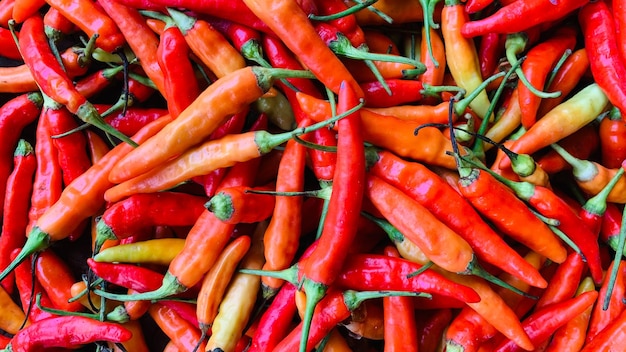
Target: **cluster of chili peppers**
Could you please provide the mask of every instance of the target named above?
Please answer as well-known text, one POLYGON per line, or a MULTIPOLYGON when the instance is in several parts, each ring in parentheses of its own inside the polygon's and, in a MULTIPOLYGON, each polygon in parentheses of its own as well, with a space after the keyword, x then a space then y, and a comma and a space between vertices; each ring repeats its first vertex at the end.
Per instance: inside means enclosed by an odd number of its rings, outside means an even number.
POLYGON ((0 351, 81 350, 112 351, 433 351, 586 351, 621 350, 626 344, 626 217, 626 5, 617 0, 443 0, 221 0, 1 0, 0 5, 0 226, 0 351))

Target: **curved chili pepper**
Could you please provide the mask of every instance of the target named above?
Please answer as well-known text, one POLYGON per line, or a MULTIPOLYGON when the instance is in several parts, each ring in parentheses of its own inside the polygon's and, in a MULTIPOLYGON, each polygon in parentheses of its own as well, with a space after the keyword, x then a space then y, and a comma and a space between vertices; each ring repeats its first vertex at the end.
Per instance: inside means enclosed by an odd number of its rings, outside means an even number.
POLYGON ((3 27, 8 28, 8 24, 10 19, 12 19, 12 12, 15 5, 16 0, 11 0, 1 3, 0 5, 0 23, 3 27))
POLYGON ((249 348, 250 352, 266 351, 271 350, 289 333, 292 320, 297 310, 294 296, 297 291, 296 286, 288 282, 283 284, 268 307, 260 318, 249 348))
POLYGON ((234 49, 222 34, 218 31, 207 21, 184 13, 168 7, 167 11, 183 34, 188 45, 191 50, 218 78, 245 66, 245 60, 238 51, 234 49))
POLYGON ((240 112, 251 103, 263 95, 270 87, 273 81, 283 76, 298 75, 293 72, 303 72, 275 69, 269 69, 257 67, 247 67, 236 71, 220 79, 212 84, 172 123, 167 125, 163 131, 136 148, 119 162, 111 171, 109 178, 112 182, 121 182, 145 172, 176 155, 180 154, 192 146, 200 142, 209 135, 231 115, 240 112), (234 101, 232 95, 235 91, 243 93, 237 95, 234 101), (230 104, 223 104, 224 99, 229 99, 230 104), (193 129, 188 128, 193 125, 193 129))
POLYGON ((336 282, 338 286, 347 289, 363 291, 384 290, 422 292, 450 297, 465 302, 475 303, 480 299, 473 290, 469 288, 451 281, 431 270, 423 271, 422 265, 400 258, 371 254, 353 254, 348 256, 336 282), (422 271, 417 277, 410 277, 411 273, 422 271), (400 274, 397 276, 389 276, 390 270, 400 274))
POLYGON ((546 288, 537 302, 535 308, 537 310, 552 304, 566 300, 574 296, 581 280, 583 274, 584 264, 583 258, 577 253, 574 252, 569 254, 566 260, 557 267, 556 271, 550 280, 546 288))
MULTIPOLYGON (((28 222, 28 212, 30 204, 30 197, 33 186, 33 178, 36 166, 36 160, 32 146, 26 140, 20 140, 14 154, 14 165, 13 170, 7 179, 6 186, 7 192, 4 200, 2 228, 0 235, 0 268, 5 269, 10 262, 10 254, 16 249, 20 248, 25 242, 25 235, 28 222)), ((6 279, 2 281, 2 287, 10 294, 13 290, 13 281, 6 279)))
POLYGON ((588 71, 589 65, 589 59, 585 48, 576 50, 568 56, 554 76, 546 89, 547 92, 553 92, 560 91, 561 93, 558 97, 543 99, 537 112, 537 117, 540 118, 555 107, 561 103, 580 82, 584 75, 588 71))
POLYGON ((218 313, 219 307, 229 284, 233 279, 236 267, 250 248, 251 241, 249 236, 243 235, 234 240, 228 244, 211 269, 205 276, 202 281, 196 304, 196 310, 199 323, 199 327, 204 337, 207 333, 218 313))
POLYGON ((190 50, 185 38, 180 29, 175 26, 168 26, 160 36, 159 45, 157 49, 157 60, 163 74, 164 82, 164 88, 163 95, 167 102, 169 112, 174 119, 197 98, 200 92, 200 90, 189 55, 190 50))
MULTIPOLYGON (((547 340, 558 328, 564 325, 569 321, 585 311, 588 307, 592 306, 598 297, 598 293, 594 291, 588 291, 576 297, 559 303, 555 303, 540 310, 532 314, 522 322, 524 329, 528 334, 535 345, 547 340)), ((496 347, 495 351, 522 351, 519 347, 514 345, 512 341, 506 341, 501 343, 496 347)))
POLYGON ((450 89, 455 89, 458 87, 434 86, 429 85, 416 80, 389 79, 384 81, 384 85, 380 82, 369 82, 360 84, 364 94, 365 103, 366 107, 378 108, 389 107, 405 104, 418 102, 429 97, 438 96, 438 93, 450 89), (386 91, 387 88, 392 93, 390 94, 386 91))
POLYGON ((3 141, 0 151, 0 198, 3 204, 7 187, 6 182, 13 168, 13 153, 21 132, 27 125, 33 122, 39 117, 43 103, 42 97, 40 93, 21 94, 9 100, 0 107, 0 137, 3 141))
POLYGON ((57 10, 78 27, 90 38, 97 34, 96 43, 97 47, 101 48, 106 51, 111 52, 119 48, 125 43, 125 39, 113 20, 104 11, 91 1, 85 0, 45 0, 49 5, 57 10))
POLYGON ((114 204, 105 211, 98 221, 97 228, 98 233, 95 246, 94 253, 98 253, 103 241, 110 239, 122 239, 156 225, 184 226, 193 225, 198 218, 205 210, 204 205, 206 198, 202 196, 197 196, 179 192, 158 192, 160 193, 140 194, 134 195, 114 204))
POLYGON ((489 16, 475 21, 471 21, 463 25, 462 34, 468 38, 492 32, 501 33, 514 33, 521 32, 534 26, 544 23, 558 20, 589 2, 588 0, 570 0, 554 3, 549 0, 534 0, 521 3, 515 2, 502 7, 497 11, 489 16))
MULTIPOLYGON (((468 93, 478 89, 483 82, 478 55, 473 41, 462 36, 462 28, 468 23, 470 23, 461 3, 457 0, 446 0, 442 15, 442 21, 441 25, 444 44, 446 48, 446 62, 451 73, 457 85, 463 88, 468 93)), ((481 118, 487 118, 492 121, 493 116, 485 116, 490 104, 486 91, 481 91, 478 95, 469 105, 474 112, 481 118)))
POLYGON ((157 51, 159 40, 155 33, 148 27, 143 17, 137 10, 113 0, 105 0, 98 2, 104 10, 117 26, 128 44, 139 60, 139 62, 146 74, 155 85, 160 92, 165 93, 164 77, 157 59, 157 51))
POLYGON ((358 97, 362 97, 362 92, 356 81, 340 60, 319 36, 314 26, 308 19, 307 15, 298 5, 296 1, 278 1, 244 0, 245 4, 264 22, 269 26, 272 30, 318 79, 334 92, 338 94, 341 82, 346 81, 354 90, 358 97), (290 28, 299 28, 299 36, 293 36, 290 28))
MULTIPOLYGON (((302 197, 276 195, 272 216, 264 236, 264 249, 266 261, 263 266, 263 270, 271 271, 285 269, 291 265, 296 255, 301 234, 303 202, 302 197)), ((287 141, 284 152, 281 158, 276 180, 276 192, 298 192, 304 190, 305 180, 306 148, 295 140, 287 141)), ((273 297, 284 282, 276 279, 262 276, 262 289, 264 297, 273 297)), ((308 125, 310 121, 304 120, 300 125, 308 125)))
POLYGON ((37 91, 38 89, 37 83, 34 78, 29 67, 25 64, 15 66, 4 66, 0 67, 0 77, 3 77, 0 81, 0 92, 7 93, 24 93, 37 91))
POLYGON ((608 245, 614 250, 617 250, 618 239, 621 227, 622 217, 622 212, 619 208, 615 203, 607 203, 607 207, 602 217, 601 227, 599 232, 601 240, 608 245))
POLYGON ((64 107, 58 107, 58 109, 48 109, 47 112, 49 134, 53 136, 52 142, 56 148, 58 157, 58 162, 63 174, 63 181, 65 185, 71 183, 75 178, 79 176, 91 167, 91 161, 86 152, 87 141, 85 135, 79 131, 56 138, 55 136, 68 132, 78 127, 72 115, 64 107))
POLYGON ((78 316, 56 316, 36 322, 18 332, 12 339, 9 345, 12 351, 38 351, 43 348, 58 347, 72 348, 84 344, 92 343, 98 341, 124 342, 131 338, 132 333, 121 325, 116 323, 104 322, 89 318, 78 316))
POLYGON ((616 106, 622 111, 626 111, 626 85, 623 83, 626 78, 626 65, 622 60, 617 45, 617 40, 615 36, 615 26, 611 10, 610 11, 605 1, 598 1, 596 2, 591 2, 582 7, 578 14, 578 17, 585 40, 585 47, 589 56, 590 68, 595 81, 603 90, 612 104, 616 106))
POLYGON ((443 309, 437 310, 430 312, 424 312, 427 314, 421 314, 416 317, 418 340, 418 351, 426 351, 435 350, 440 344, 446 329, 452 319, 452 310, 445 308, 443 309))
POLYGON ((618 262, 612 261, 607 271, 607 276, 600 287, 599 291, 598 302, 592 310, 586 337, 585 342, 589 343, 618 317, 624 309, 623 301, 626 296, 626 287, 624 275, 625 269, 624 260, 618 262), (618 265, 618 274, 612 288, 609 287, 610 283, 608 276, 611 271, 616 264, 618 265), (610 296, 607 296, 607 290, 610 290, 610 296), (608 297, 609 302, 605 302, 608 297))
POLYGON ((626 323, 626 311, 622 311, 620 315, 604 329, 596 335, 596 337, 584 345, 580 352, 604 351, 608 351, 621 348, 626 340, 626 336, 624 333, 624 327, 626 323))
POLYGON ((58 41, 65 36, 69 35, 77 31, 77 26, 72 22, 56 8, 50 7, 45 13, 43 18, 45 29, 46 35, 54 41, 58 41))
MULTIPOLYGON (((126 111, 108 115, 105 119, 106 122, 121 132, 128 135, 134 135, 146 125, 151 122, 168 114, 168 110, 161 108, 151 108, 129 107, 126 111)), ((95 105, 99 112, 103 112, 110 109, 110 105, 95 105)))
MULTIPOLYGON (((12 296, 0 286, 0 308, 2 308, 0 315, 0 328, 10 334, 17 334, 22 328, 22 324, 28 325, 32 321, 27 321, 27 317, 25 313, 19 305, 13 301, 12 296)), ((30 290, 28 290, 26 294, 30 295, 30 290)), ((26 305, 24 309, 25 311, 27 306, 26 305)), ((28 319, 31 319, 29 314, 28 319)), ((18 289, 21 287, 21 284, 18 289)))
MULTIPOLYGON (((420 81, 425 84, 429 84, 434 86, 443 84, 446 67, 446 53, 443 40, 440 34, 435 30, 431 28, 430 31, 430 52, 436 61, 433 61, 429 53, 428 42, 424 40, 421 41, 420 46, 420 57, 426 68, 426 71, 418 77, 420 81)), ((426 38, 426 28, 422 27, 422 38, 426 38)))
POLYGON ((57 103, 52 102, 52 106, 48 106, 51 101, 48 100, 44 105, 43 109, 36 128, 36 133, 35 156, 37 160, 37 166, 33 183, 33 191, 31 197, 31 203, 28 215, 30 220, 26 231, 30 231, 39 217, 51 206, 59 199, 63 188, 62 172, 57 157, 57 151, 54 145, 48 129, 49 120, 54 111, 54 107, 57 103))
POLYGON ((30 1, 26 1, 13 4, 12 9, 12 17, 17 23, 21 23, 25 21, 29 17, 36 14, 39 10, 41 8, 46 4, 45 0, 34 0, 30 1))
POLYGON ((184 239, 174 238, 158 238, 126 244, 121 244, 104 249, 93 256, 94 261, 109 262, 119 262, 139 264, 145 264, 168 265, 173 259, 182 249, 184 245, 184 239))
MULTIPOLYGON (((241 338, 248 323, 252 315, 257 295, 261 288, 259 276, 239 272, 234 274, 228 287, 219 305, 219 310, 213 321, 211 335, 207 343, 206 350, 216 352, 233 350, 241 338)), ((261 269, 265 260, 263 250, 263 236, 267 226, 267 222, 261 222, 256 225, 254 232, 251 237, 251 244, 249 249, 241 261, 241 268, 248 269, 261 269)))
MULTIPOLYGON (((543 89, 551 69, 562 56, 566 50, 572 50, 576 43, 576 31, 573 27, 567 26, 559 28, 554 34, 544 41, 533 46, 528 52, 524 61, 520 67, 529 84, 539 89, 543 89)), ((523 127, 528 129, 535 123, 538 118, 537 113, 542 99, 531 91, 525 83, 518 86, 518 96, 522 113, 521 122, 523 127)))
POLYGON ((319 17, 326 18, 326 22, 337 28, 340 32, 345 33, 355 47, 364 43, 367 39, 363 30, 359 25, 353 11, 348 13, 350 7, 342 1, 330 0, 316 0, 317 13, 316 16, 309 16, 314 20, 319 20, 319 17), (340 17, 337 17, 337 14, 344 14, 340 17))
MULTIPOLYGON (((0 274, 1 281, 14 267, 24 260, 31 254, 46 248, 53 242, 66 238, 74 230, 79 226, 81 222, 99 211, 104 204, 103 193, 111 185, 106 177, 112 165, 123 155, 129 152, 132 147, 125 143, 117 146, 103 158, 64 189, 58 201, 39 217, 20 253, 0 274), (78 208, 76 204, 82 204, 78 208)), ((141 142, 161 129, 165 123, 172 120, 168 117, 164 117, 146 126, 142 131, 135 135, 135 141, 141 142)))
MULTIPOLYGON (((161 329, 181 351, 192 351, 200 339, 200 333, 199 329, 180 317, 176 312, 167 306, 160 303, 153 303, 149 310, 149 313, 152 318, 161 329)), ((202 343, 200 347, 203 351, 206 344, 202 343)))
MULTIPOLYGON (((553 109, 539 120, 517 140, 515 141, 509 149, 514 152, 520 154, 531 154, 574 133, 595 119, 604 109, 608 103, 608 99, 600 87, 596 84, 592 83, 570 98, 553 109)), ((505 158, 499 164, 500 168, 507 168, 510 164, 509 158, 505 158)))
POLYGON ((504 51, 503 36, 497 33, 486 33, 488 34, 482 35, 478 49, 478 54, 482 78, 486 79, 494 73, 498 67, 499 61, 504 51))
MULTIPOLYGON (((552 352, 561 351, 566 348, 571 348, 577 350, 581 350, 583 346, 591 312, 594 306, 592 306, 560 328, 554 333, 546 350, 552 352)), ((595 291, 595 287, 591 278, 587 277, 580 283, 576 295, 577 297, 585 292, 595 291)))
POLYGON ((37 257, 34 268, 34 272, 38 280, 52 302, 54 306, 66 311, 75 312, 82 310, 82 304, 75 302, 68 303, 68 300, 72 297, 71 292, 71 288, 75 281, 73 274, 69 266, 58 256, 54 252, 49 251, 43 251, 37 255, 37 257))
POLYGON ((82 120, 130 144, 135 145, 128 137, 120 133, 104 122, 93 106, 76 89, 72 81, 57 61, 52 52, 45 36, 42 17, 32 16, 23 23, 20 31, 19 40, 20 50, 26 63, 43 93, 59 104, 63 105, 82 120))

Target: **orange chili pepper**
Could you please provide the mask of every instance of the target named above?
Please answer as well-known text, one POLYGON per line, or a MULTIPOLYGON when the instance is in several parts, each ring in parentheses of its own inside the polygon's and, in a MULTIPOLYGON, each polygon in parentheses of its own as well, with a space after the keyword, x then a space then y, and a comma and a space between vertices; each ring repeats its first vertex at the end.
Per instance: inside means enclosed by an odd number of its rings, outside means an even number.
POLYGON ((235 269, 250 247, 251 241, 249 236, 243 235, 232 241, 222 252, 208 273, 203 278, 197 300, 196 307, 197 315, 199 323, 199 328, 205 337, 214 320, 218 313, 218 309, 228 285, 232 280, 235 273, 235 269))
MULTIPOLYGON (((175 311, 165 305, 159 303, 155 303, 150 306, 149 312, 150 316, 162 330, 181 351, 193 351, 200 340, 200 330, 184 319, 175 311)), ((198 350, 204 350, 205 346, 205 343, 201 343, 198 350)))
POLYGON ((15 303, 10 295, 0 286, 0 329, 7 332, 11 334, 16 334, 22 327, 22 325, 26 319, 24 311, 15 303))
POLYGON ((426 36, 426 29, 425 25, 422 29, 422 39, 420 47, 421 59, 427 69, 419 78, 422 83, 434 86, 442 85, 444 81, 444 77, 446 69, 446 53, 443 40, 438 32, 430 27, 431 50, 429 50, 427 41, 425 40, 426 36), (436 61, 437 65, 436 65, 430 55, 430 52, 436 61))
POLYGON ((73 302, 69 303, 68 300, 72 297, 71 288, 75 282, 71 268, 58 256, 48 249, 39 253, 36 260, 35 267, 35 273, 37 278, 55 306, 63 310, 76 312, 82 310, 83 306, 80 302, 73 302))

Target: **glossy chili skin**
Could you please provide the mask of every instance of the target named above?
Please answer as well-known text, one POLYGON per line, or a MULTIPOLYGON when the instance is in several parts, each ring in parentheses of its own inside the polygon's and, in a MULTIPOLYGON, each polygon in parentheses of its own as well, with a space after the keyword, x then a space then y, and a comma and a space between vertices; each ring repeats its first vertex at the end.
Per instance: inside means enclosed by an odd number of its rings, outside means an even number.
POLYGON ((615 26, 611 12, 605 1, 595 1, 583 6, 578 15, 579 22, 584 36, 592 74, 596 82, 603 90, 613 105, 617 106, 622 111, 626 111, 626 65, 622 60, 617 45, 617 40, 615 36, 615 26))
POLYGON ((69 348, 98 341, 124 342, 131 338, 132 333, 117 323, 103 322, 89 318, 78 316, 58 316, 42 320, 32 324, 28 327, 23 329, 12 338, 10 345, 12 350, 17 352, 38 351, 45 347, 62 347, 69 348))
POLYGON ((0 146, 0 199, 4 200, 6 192, 6 182, 13 168, 13 154, 19 138, 17 131, 22 131, 29 123, 33 122, 39 117, 43 103, 42 97, 40 93, 30 93, 28 94, 23 94, 13 98, 1 106, 0 111, 0 137, 4 141, 0 146))
POLYGON ((469 22, 463 26, 462 32, 465 37, 472 37, 485 34, 489 32, 504 33, 512 33, 521 32, 536 25, 560 19, 565 15, 589 2, 588 0, 570 0, 554 3, 548 0, 531 0, 533 1, 515 2, 502 7, 497 11, 488 17, 478 20, 469 22))
MULTIPOLYGON (((2 227, 0 237, 0 268, 3 269, 10 263, 10 255, 12 251, 21 247, 25 241, 25 234, 28 223, 28 211, 30 203, 30 197, 33 186, 33 177, 36 167, 36 160, 34 155, 32 146, 24 140, 18 142, 14 157, 14 166, 12 171, 7 180, 7 192, 4 201, 2 227)), ((2 280, 2 285, 7 292, 11 293, 13 289, 12 279, 2 280)))
POLYGON ((272 350, 289 332, 292 320, 297 311, 296 302, 295 304, 294 296, 297 290, 296 286, 290 283, 286 283, 281 286, 279 291, 274 297, 271 303, 260 318, 254 335, 252 338, 249 352, 256 352, 272 350))
POLYGON ((190 50, 185 38, 179 28, 175 26, 171 26, 166 28, 160 37, 159 44, 157 51, 157 60, 164 76, 164 82, 165 96, 171 116, 175 118, 179 115, 181 111, 188 107, 195 98, 199 95, 200 91, 199 85, 189 56, 190 50))
POLYGON ((622 118, 622 116, 617 109, 612 109, 610 114, 604 117, 600 123, 598 132, 600 137, 600 144, 602 165, 608 168, 617 168, 621 166, 623 160, 626 159, 626 147, 624 147, 624 141, 626 137, 626 124, 622 118))

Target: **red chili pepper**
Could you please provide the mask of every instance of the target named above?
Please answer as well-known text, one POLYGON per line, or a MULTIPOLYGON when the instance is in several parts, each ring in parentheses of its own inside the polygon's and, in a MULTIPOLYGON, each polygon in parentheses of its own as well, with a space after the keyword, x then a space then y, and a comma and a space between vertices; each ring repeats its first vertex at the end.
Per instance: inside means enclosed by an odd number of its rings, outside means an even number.
POLYGON ((626 140, 626 124, 622 118, 622 115, 617 108, 613 108, 610 113, 601 120, 599 127, 600 144, 601 150, 602 165, 608 168, 616 168, 621 167, 622 162, 626 157, 626 148, 624 145, 624 140, 626 140))
POLYGON ((0 27, 0 56, 15 60, 21 60, 21 55, 10 30, 2 27, 0 27))
POLYGON ((438 97, 438 93, 448 89, 453 89, 453 87, 447 87, 431 86, 416 80, 388 79, 383 83, 378 81, 374 82, 361 83, 360 86, 364 93, 365 106, 376 108, 389 107, 411 103, 416 103, 428 97, 438 97), (388 94, 387 88, 392 93, 388 94))
POLYGON ((16 2, 16 0, 8 0, 10 1, 5 1, 1 3, 0 4, 0 25, 1 25, 6 28, 8 27, 9 20, 12 19, 12 12, 16 2))
POLYGON ((624 310, 624 300, 626 296, 625 270, 626 266, 624 260, 617 262, 613 261, 607 270, 606 277, 599 289, 598 303, 594 307, 592 311, 586 337, 586 343, 591 342, 597 335, 614 321, 624 310), (616 263, 619 265, 618 274, 614 283, 609 280, 609 276, 616 263), (611 296, 606 296, 608 292, 611 296), (608 297, 609 301, 605 301, 608 297))
POLYGON ((588 72, 589 64, 589 59, 585 48, 581 48, 570 54, 565 60, 559 69, 554 75, 550 83, 546 89, 547 92, 553 92, 560 91, 561 95, 555 98, 543 99, 537 113, 537 117, 540 118, 562 102, 580 82, 584 75, 588 72))
POLYGON ((277 294, 273 298, 272 302, 260 318, 249 348, 249 352, 270 351, 289 333, 292 321, 297 309, 294 297, 297 291, 296 286, 290 283, 284 283, 281 287, 277 294))
POLYGON ((491 0, 468 0, 465 5, 465 10, 470 14, 471 14, 482 11, 483 10, 489 6, 495 1, 491 0))
POLYGON ((159 192, 133 195, 107 208, 97 223, 98 234, 96 242, 95 253, 97 253, 103 242, 108 239, 121 239, 157 225, 182 226, 193 225, 199 217, 205 210, 206 197, 177 192, 159 192))
POLYGON ((223 188, 206 202, 205 207, 222 221, 233 224, 244 223, 254 223, 262 221, 269 218, 272 214, 276 199, 275 195, 271 194, 258 193, 254 193, 255 190, 260 191, 272 191, 276 187, 273 184, 260 187, 247 187, 247 186, 223 188))
MULTIPOLYGON (((333 180, 333 189, 319 242, 314 251, 304 261, 301 266, 301 280, 303 289, 307 297, 307 307, 305 313, 301 349, 306 346, 307 340, 306 335, 310 326, 316 303, 320 301, 328 287, 337 277, 351 245, 357 233, 357 227, 365 186, 365 159, 360 115, 358 111, 338 121, 337 164, 333 180)), ((358 105, 359 96, 357 90, 347 82, 342 82, 340 90, 337 112, 341 114, 358 105)))
POLYGON ((437 349, 441 342, 444 334, 453 317, 453 313, 452 309, 445 308, 437 310, 424 312, 426 314, 420 314, 416 316, 417 322, 419 344, 418 351, 429 351, 437 349))
MULTIPOLYGON (((532 314, 522 322, 524 329, 532 340, 533 344, 538 345, 542 342, 548 340, 553 333, 560 327, 564 325, 569 321, 585 311, 588 307, 592 306, 598 297, 598 293, 594 291, 589 291, 568 300, 550 305, 532 314)), ((501 343, 493 350, 498 352, 509 351, 524 351, 512 341, 508 340, 501 343)))
MULTIPOLYGON (((104 120, 116 129, 125 134, 130 135, 134 135, 146 125, 168 114, 167 109, 157 108, 151 108, 131 107, 125 110, 127 111, 108 115, 104 120)), ((107 111, 111 106, 108 105, 95 105, 99 112, 107 111)))
MULTIPOLYGON (((542 90, 552 68, 558 61, 566 50, 572 50, 576 44, 576 39, 577 31, 572 26, 562 26, 554 34, 544 41, 533 46, 526 55, 526 58, 522 64, 521 69, 528 82, 535 88, 542 90)), ((538 119, 537 114, 542 98, 533 93, 525 84, 518 85, 518 97, 520 104, 522 114, 521 121, 523 127, 527 129, 538 119)))
POLYGON ((48 37, 54 41, 58 41, 63 37, 71 34, 77 31, 77 26, 72 22, 56 8, 50 7, 44 15, 43 19, 46 33, 48 37))
MULTIPOLYGON (((111 67, 102 69, 87 75, 76 82, 76 88, 78 92, 88 99, 99 93, 110 85, 114 80, 117 74, 123 70, 123 66, 119 66, 115 67, 111 67)), ((98 111, 101 113, 105 111, 98 111)))
MULTIPOLYGON (((0 235, 0 269, 6 268, 10 262, 10 254, 16 249, 21 248, 25 241, 25 235, 28 222, 28 213, 30 202, 30 198, 33 185, 32 181, 36 166, 36 160, 32 146, 24 140, 20 140, 14 154, 14 166, 12 171, 7 180, 7 191, 4 201, 2 229, 0 235)), ((13 280, 9 278, 2 281, 2 287, 9 293, 13 293, 13 280)))
POLYGON ((362 291, 370 291, 379 290, 423 292, 445 296, 465 302, 476 303, 480 298, 472 289, 454 282, 431 270, 423 270, 422 265, 400 258, 371 254, 353 254, 348 256, 336 281, 337 286, 347 289, 362 291), (411 273, 422 271, 418 276, 411 277, 411 273), (389 273, 399 273, 393 275, 389 273))
POLYGON ((57 157, 57 151, 48 130, 50 115, 54 112, 53 108, 44 103, 44 108, 38 122, 36 129, 36 135, 35 154, 37 161, 37 167, 33 184, 33 191, 31 197, 31 205, 29 211, 29 224, 26 231, 30 231, 40 216, 59 199, 63 188, 62 172, 57 157))
MULTIPOLYGON (((180 350, 185 351, 193 351, 200 340, 200 330, 195 326, 183 319, 172 309, 160 303, 154 303, 149 310, 149 314, 161 329, 180 350)), ((200 350, 204 350, 205 343, 201 343, 199 346, 200 350)))
POLYGON ((139 60, 140 65, 161 93, 165 92, 164 77, 157 59, 157 51, 159 40, 155 33, 148 27, 139 11, 113 0, 103 0, 98 2, 115 23, 123 35, 126 41, 139 60))
POLYGON ((620 109, 620 111, 626 111, 626 65, 621 58, 617 45, 617 40, 615 36, 615 25, 612 13, 605 1, 595 1, 583 6, 578 15, 579 20, 585 40, 585 47, 589 56, 590 68, 595 81, 602 89, 608 97, 611 103, 620 109))
POLYGON ((35 121, 40 115, 43 100, 40 93, 29 93, 20 95, 9 100, 0 107, 0 139, 4 142, 0 144, 0 198, 3 205, 6 192, 6 182, 13 168, 13 153, 21 132, 27 125, 35 121))
POLYGON ((365 44, 366 40, 365 34, 358 22, 354 13, 346 13, 351 8, 342 1, 330 0, 316 0, 317 16, 309 16, 314 20, 319 20, 319 17, 323 17, 330 16, 330 18, 323 21, 335 27, 346 36, 355 47, 365 44), (344 14, 338 18, 337 14, 344 14))
POLYGON ((96 45, 106 51, 111 52, 124 45, 125 41, 124 37, 114 22, 101 8, 91 1, 87 0, 46 0, 47 4, 56 9, 84 32, 90 38, 97 34, 96 45))
POLYGON ((626 309, 610 324, 604 329, 592 340, 581 349, 581 352, 606 351, 619 350, 626 341, 626 336, 624 326, 626 326, 626 309))
POLYGON ((557 267, 556 271, 550 280, 542 295, 536 303, 535 310, 538 310, 549 305, 560 302, 573 297, 577 290, 582 277, 585 264, 582 257, 577 253, 574 252, 569 255, 567 259, 557 267))
MULTIPOLYGON (((478 52, 481 74, 484 80, 485 79, 493 75, 497 68, 501 57, 504 52, 504 36, 497 33, 488 33, 481 36, 478 52)), ((467 11, 467 4, 466 9, 467 11)))
MULTIPOLYGON (((15 281, 21 304, 31 323, 48 318, 54 317, 54 314, 43 310, 35 304, 35 297, 40 296, 40 302, 42 306, 49 307, 54 307, 46 292, 43 289, 41 285, 34 275, 31 269, 31 263, 30 260, 22 263, 15 268, 15 281)), ((10 254, 12 259, 17 255, 17 250, 10 254)))
MULTIPOLYGON (((426 72, 419 76, 419 80, 425 84, 438 85, 443 84, 446 71, 446 53, 444 43, 440 34, 436 30, 431 28, 430 31, 430 49, 426 40, 422 40, 420 46, 420 57, 426 68, 426 72)), ((422 38, 426 38, 427 33, 425 26, 422 29, 422 38)))
POLYGON ((621 58, 622 62, 626 62, 626 46, 625 42, 626 36, 626 8, 624 7, 624 3, 620 1, 612 0, 610 4, 615 22, 616 38, 617 38, 618 48, 621 58))
POLYGON ((78 125, 71 114, 62 106, 57 109, 52 109, 48 110, 48 125, 49 133, 52 137, 52 141, 58 153, 58 162, 63 174, 63 181, 65 185, 69 184, 76 178, 82 174, 91 167, 91 161, 87 154, 87 140, 82 131, 76 131, 70 134, 67 134, 62 137, 56 137, 78 127, 78 125))
POLYGON ((244 0, 245 4, 271 28, 274 32, 317 78, 334 92, 338 94, 341 82, 346 81, 356 93, 357 97, 362 97, 362 92, 356 81, 340 60, 319 36, 314 26, 308 19, 307 15, 298 5, 295 1, 244 0), (295 37, 289 28, 299 28, 299 35, 295 37))
POLYGON ((128 340, 132 337, 132 333, 121 325, 116 323, 104 322, 89 318, 78 316, 56 316, 36 322, 18 332, 12 339, 9 345, 11 351, 19 352, 39 351, 45 348, 58 347, 71 348, 99 341, 123 342, 128 340))
POLYGON ((548 0, 533 0, 521 2, 516 1, 501 8, 493 14, 484 18, 474 21, 470 21, 463 26, 462 33, 465 37, 473 37, 491 32, 502 33, 515 33, 520 32, 540 24, 553 21, 558 20, 589 2, 588 0, 568 0, 555 3, 548 0))
POLYGON ((600 239, 606 244, 614 250, 617 250, 618 239, 621 227, 622 217, 622 212, 618 206, 614 203, 607 203, 607 207, 605 212, 602 217, 602 221, 600 231, 600 239))
POLYGON ((75 281, 72 270, 61 258, 51 251, 43 251, 38 254, 34 268, 34 272, 38 280, 55 307, 66 311, 75 312, 81 311, 83 307, 81 303, 77 301, 73 302, 67 302, 71 297, 71 288, 75 281))
POLYGON ((137 144, 105 123, 92 105, 76 89, 73 83, 56 59, 51 50, 44 32, 43 19, 39 16, 32 16, 23 23, 20 31, 19 40, 20 49, 23 55, 24 60, 43 93, 59 104, 63 105, 82 120, 132 145, 137 144))
POLYGON ((190 50, 188 45, 180 29, 175 26, 168 26, 160 36, 159 45, 157 49, 157 59, 164 77, 164 89, 163 93, 168 105, 168 109, 172 117, 175 118, 196 99, 200 92, 200 88, 189 56, 190 50))

